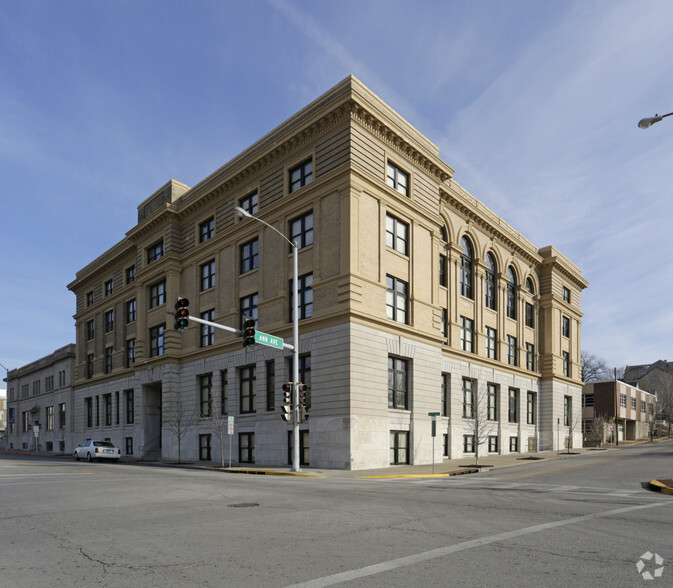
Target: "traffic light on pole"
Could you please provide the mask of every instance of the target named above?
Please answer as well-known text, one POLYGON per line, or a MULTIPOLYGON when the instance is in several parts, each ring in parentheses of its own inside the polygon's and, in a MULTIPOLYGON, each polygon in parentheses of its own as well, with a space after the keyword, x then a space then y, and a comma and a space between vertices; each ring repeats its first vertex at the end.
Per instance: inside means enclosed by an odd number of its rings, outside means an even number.
POLYGON ((292 422, 292 399, 293 383, 287 383, 282 386, 283 393, 284 399, 284 403, 281 409, 281 415, 284 421, 289 424, 292 422))
POLYGON ((307 403, 307 396, 308 386, 300 383, 298 386, 299 388, 299 403, 302 407, 307 408, 308 408, 307 403))
POLYGON ((174 326, 175 330, 182 332, 188 329, 189 323, 189 300, 185 297, 178 296, 175 305, 175 311, 174 315, 175 321, 174 326))
POLYGON ((246 316, 243 322, 243 347, 247 347, 255 344, 256 323, 255 319, 250 317, 246 316))

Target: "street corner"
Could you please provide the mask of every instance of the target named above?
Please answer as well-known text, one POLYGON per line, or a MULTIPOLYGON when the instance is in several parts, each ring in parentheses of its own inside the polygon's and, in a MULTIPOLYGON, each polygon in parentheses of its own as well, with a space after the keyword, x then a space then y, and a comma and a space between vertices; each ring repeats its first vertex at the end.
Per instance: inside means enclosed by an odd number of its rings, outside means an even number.
POLYGON ((655 479, 648 482, 642 482, 643 489, 644 488, 651 491, 663 493, 664 494, 673 495, 673 479, 655 479))

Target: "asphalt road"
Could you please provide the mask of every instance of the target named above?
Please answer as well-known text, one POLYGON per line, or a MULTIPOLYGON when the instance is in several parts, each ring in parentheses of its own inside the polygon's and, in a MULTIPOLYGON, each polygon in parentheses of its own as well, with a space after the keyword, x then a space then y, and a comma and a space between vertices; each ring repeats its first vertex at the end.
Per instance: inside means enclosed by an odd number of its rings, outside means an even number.
POLYGON ((533 462, 474 475, 445 478, 400 479, 306 478, 236 475, 213 471, 0 456, 0 585, 4 588, 49 586, 104 587, 239 586, 546 586, 673 586, 673 496, 649 492, 639 485, 657 476, 673 474, 673 443, 650 447, 631 448, 550 462, 533 462))

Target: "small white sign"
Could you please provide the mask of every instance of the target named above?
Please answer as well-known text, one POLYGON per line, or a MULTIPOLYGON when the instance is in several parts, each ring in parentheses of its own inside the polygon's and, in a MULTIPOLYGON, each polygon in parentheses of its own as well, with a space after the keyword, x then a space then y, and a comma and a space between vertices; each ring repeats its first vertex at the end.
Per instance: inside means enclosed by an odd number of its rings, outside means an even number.
POLYGON ((36 435, 38 434, 40 429, 39 426, 35 425, 34 427, 33 425, 33 431, 36 435))
POLYGON ((234 416, 228 416, 228 435, 230 435, 230 436, 234 434, 234 416))

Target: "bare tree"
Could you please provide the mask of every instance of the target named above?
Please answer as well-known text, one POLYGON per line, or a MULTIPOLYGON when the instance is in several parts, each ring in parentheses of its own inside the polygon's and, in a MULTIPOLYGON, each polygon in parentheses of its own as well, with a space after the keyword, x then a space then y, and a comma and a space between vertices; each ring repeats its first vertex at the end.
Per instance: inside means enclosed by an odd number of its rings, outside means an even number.
POLYGON ((489 389, 489 385, 480 380, 475 389, 473 380, 473 387, 470 395, 466 398, 467 406, 464 406, 464 416, 471 419, 468 429, 472 435, 474 440, 475 456, 475 465, 479 466, 479 447, 487 443, 490 436, 497 435, 498 429, 499 408, 498 403, 500 400, 497 387, 489 389))
POLYGON ((604 359, 583 349, 580 356, 582 371, 582 382, 593 382, 611 380, 618 380, 623 378, 626 370, 625 366, 616 368, 610 367, 604 359))
POLYGON ((181 444, 182 440, 190 429, 194 426, 196 419, 196 413, 192 405, 181 399, 177 399, 165 403, 164 413, 165 425, 170 432, 175 436, 178 442, 178 463, 181 463, 181 444))
POLYGON ((209 408, 208 423, 209 427, 217 438, 219 442, 221 461, 221 467, 225 468, 224 450, 225 440, 228 436, 228 415, 224 414, 222 410, 218 410, 211 398, 209 402, 210 406, 209 408))
POLYGON ((671 419, 673 416, 673 381, 670 376, 662 380, 660 388, 657 391, 657 411, 662 419, 665 418, 668 423, 668 436, 671 437, 671 419))
POLYGON ((609 422, 609 418, 605 414, 600 414, 593 417, 591 424, 591 429, 592 437, 597 440, 598 447, 601 447, 604 441, 606 428, 609 422))

